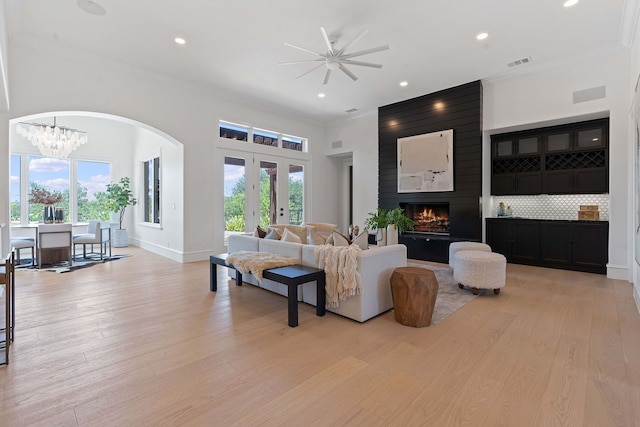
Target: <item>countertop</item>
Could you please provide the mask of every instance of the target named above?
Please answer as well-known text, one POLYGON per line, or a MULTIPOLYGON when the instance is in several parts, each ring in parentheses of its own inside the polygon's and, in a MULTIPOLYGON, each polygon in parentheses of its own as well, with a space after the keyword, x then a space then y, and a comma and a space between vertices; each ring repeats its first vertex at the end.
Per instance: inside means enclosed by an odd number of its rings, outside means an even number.
POLYGON ((562 222, 569 222, 590 223, 608 223, 608 220, 589 220, 567 219, 557 219, 539 218, 535 218, 515 216, 500 216, 498 217, 488 217, 485 219, 500 220, 526 220, 539 221, 562 222))

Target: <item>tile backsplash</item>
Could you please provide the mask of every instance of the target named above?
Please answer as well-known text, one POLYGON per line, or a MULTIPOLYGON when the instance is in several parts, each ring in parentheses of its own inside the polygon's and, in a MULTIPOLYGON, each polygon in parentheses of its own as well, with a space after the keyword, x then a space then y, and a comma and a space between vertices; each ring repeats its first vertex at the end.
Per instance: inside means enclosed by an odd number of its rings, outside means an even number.
POLYGON ((536 219, 569 220, 578 220, 579 205, 598 205, 599 209, 599 216, 600 220, 609 221, 609 194, 580 194, 578 195, 543 195, 521 196, 491 196, 491 207, 488 216, 497 217, 498 203, 503 202, 505 207, 510 206, 515 217, 520 217, 536 219))

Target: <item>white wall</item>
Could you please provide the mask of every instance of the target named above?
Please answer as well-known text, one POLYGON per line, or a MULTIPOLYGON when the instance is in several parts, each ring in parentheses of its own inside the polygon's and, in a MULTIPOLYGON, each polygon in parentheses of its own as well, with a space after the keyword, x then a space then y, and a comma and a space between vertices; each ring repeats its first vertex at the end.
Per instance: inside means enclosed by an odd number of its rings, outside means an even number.
MULTIPOLYGON (((0 132, 7 129, 6 119, 53 111, 80 111, 104 113, 127 118, 163 132, 183 145, 184 164, 183 203, 184 208, 182 261, 206 260, 210 254, 223 251, 223 185, 215 180, 212 165, 215 159, 218 120, 224 119, 309 138, 310 153, 313 159, 311 206, 310 219, 336 222, 338 215, 332 202, 337 192, 336 167, 325 156, 325 131, 323 125, 298 116, 291 112, 278 111, 273 108, 255 105, 152 74, 142 72, 110 62, 82 56, 79 52, 44 52, 27 46, 9 44, 9 68, 12 105, 10 116, 0 117, 0 132)), ((8 216, 8 173, 0 177, 0 222, 4 222, 8 216)), ((0 163, 8 165, 8 145, 6 140, 0 140, 0 163)))
MULTIPOLYGON (((639 164, 636 159, 640 159, 640 143, 637 139, 636 128, 640 127, 640 123, 636 123, 637 118, 640 117, 640 106, 637 102, 640 97, 637 96, 631 100, 629 109, 630 117, 628 129, 629 147, 630 182, 634 184, 629 187, 629 200, 633 202, 632 209, 630 215, 630 235, 633 236, 630 250, 631 256, 630 264, 633 268, 634 297, 639 311, 640 311, 640 264, 635 260, 640 258, 640 234, 636 228, 640 225, 640 200, 639 196, 640 188, 640 182, 637 180, 640 175, 639 164)), ((636 88, 640 92, 640 83, 638 83, 640 76, 640 35, 637 30, 638 8, 637 2, 633 3, 635 13, 629 15, 634 18, 629 18, 629 26, 634 29, 630 33, 634 35, 632 42, 631 40, 630 69, 629 78, 627 84, 627 89, 630 94, 635 94, 636 88)))
MULTIPOLYGON (((362 229, 368 213, 374 211, 378 206, 378 115, 377 110, 341 121, 334 122, 327 126, 327 154, 335 157, 334 163, 341 169, 340 178, 344 183, 342 187, 345 192, 347 179, 344 175, 344 170, 341 166, 345 156, 350 156, 353 164, 353 222, 362 229), (341 141, 341 148, 331 149, 331 142, 341 141)), ((341 218, 338 222, 344 232, 349 224, 344 224, 345 220, 341 218)), ((346 210, 346 206, 341 206, 342 210, 346 210)))
MULTIPOLYGON (((628 196, 631 173, 628 162, 628 150, 630 142, 628 136, 628 115, 630 96, 627 83, 629 72, 629 52, 621 49, 615 51, 568 61, 499 79, 483 81, 483 127, 484 131, 483 194, 491 194, 487 190, 490 177, 489 156, 489 135, 507 130, 541 127, 553 124, 573 122, 596 116, 610 116, 609 181, 610 195, 609 250, 608 277, 630 280, 630 241, 629 216, 632 208, 628 196), (572 92, 606 85, 606 98, 574 104, 572 92)), ((488 205, 482 211, 489 212, 488 205)), ((483 197, 486 204, 489 197, 483 197)))
POLYGON ((134 208, 127 208, 134 211, 132 233, 129 237, 136 245, 171 258, 179 260, 183 249, 184 208, 183 191, 184 186, 183 153, 183 145, 175 144, 160 136, 146 129, 138 128, 134 139, 133 150, 133 175, 135 186, 135 194, 139 202, 134 208), (144 179, 143 163, 156 157, 160 157, 160 184, 161 188, 160 209, 161 224, 144 223, 144 199, 145 189, 142 185, 144 179))

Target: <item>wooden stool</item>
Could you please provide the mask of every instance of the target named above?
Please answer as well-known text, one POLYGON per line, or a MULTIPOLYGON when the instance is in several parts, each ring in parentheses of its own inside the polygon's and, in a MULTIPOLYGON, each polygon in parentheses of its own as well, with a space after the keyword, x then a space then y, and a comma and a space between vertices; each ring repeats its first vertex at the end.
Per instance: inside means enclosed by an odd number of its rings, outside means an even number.
POLYGON ((395 320, 403 325, 415 327, 425 327, 430 325, 439 286, 435 275, 433 271, 428 269, 417 267, 401 267, 395 269, 391 276, 390 281, 394 308, 395 320))

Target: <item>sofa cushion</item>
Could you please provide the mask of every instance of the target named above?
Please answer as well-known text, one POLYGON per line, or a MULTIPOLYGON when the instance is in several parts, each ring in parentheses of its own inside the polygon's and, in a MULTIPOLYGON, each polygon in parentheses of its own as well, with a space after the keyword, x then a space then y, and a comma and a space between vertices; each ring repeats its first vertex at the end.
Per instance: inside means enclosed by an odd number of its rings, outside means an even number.
POLYGON ((287 228, 285 228, 284 232, 280 240, 282 241, 289 242, 298 243, 302 243, 301 238, 297 235, 287 228))
POLYGON ((320 234, 320 233, 310 229, 307 238, 307 244, 314 245, 324 245, 327 241, 327 237, 320 234))
POLYGON ((332 236, 334 246, 349 246, 351 243, 350 239, 349 239, 345 236, 341 234, 336 231, 333 231, 331 236, 332 236))
POLYGON ((369 231, 365 230, 352 241, 351 244, 354 244, 358 246, 363 250, 368 249, 368 232, 369 231))
POLYGON ((265 236, 264 239, 273 240, 280 240, 281 237, 277 229, 267 229, 269 230, 265 236))
POLYGON ((258 225, 256 228, 256 229, 253 234, 254 237, 263 238, 267 235, 267 231, 262 228, 262 227, 258 225))
POLYGON ((288 230, 296 235, 300 237, 301 243, 306 244, 307 242, 307 236, 309 227, 303 226, 299 226, 287 224, 273 224, 269 225, 268 229, 274 229, 278 231, 280 236, 282 236, 285 230, 288 230))

